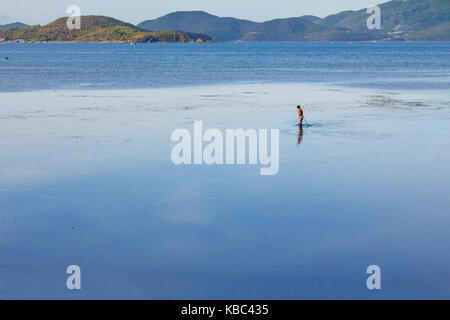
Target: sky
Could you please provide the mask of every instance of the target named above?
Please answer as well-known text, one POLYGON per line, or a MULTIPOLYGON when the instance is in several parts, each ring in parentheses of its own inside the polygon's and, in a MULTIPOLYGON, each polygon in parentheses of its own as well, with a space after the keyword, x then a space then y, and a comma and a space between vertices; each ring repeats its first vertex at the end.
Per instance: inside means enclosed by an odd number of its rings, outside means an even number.
POLYGON ((123 21, 135 24, 149 19, 153 19, 174 11, 183 11, 202 10, 218 16, 229 16, 256 21, 264 21, 277 18, 294 17, 309 14, 321 17, 347 10, 358 10, 376 4, 386 2, 387 0, 266 0, 165 0, 18 0, 10 1, 2 0, 0 4, 0 24, 18 21, 28 24, 46 24, 62 16, 67 16, 66 10, 69 5, 78 5, 81 9, 81 15, 95 14, 113 17, 123 21))

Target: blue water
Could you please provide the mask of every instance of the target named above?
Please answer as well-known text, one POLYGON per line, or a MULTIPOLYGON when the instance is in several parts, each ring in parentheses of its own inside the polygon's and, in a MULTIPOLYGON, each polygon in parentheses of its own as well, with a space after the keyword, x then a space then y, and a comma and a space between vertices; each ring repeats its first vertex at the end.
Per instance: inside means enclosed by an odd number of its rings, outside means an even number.
POLYGON ((0 91, 15 91, 45 89, 68 89, 87 88, 94 89, 145 88, 237 82, 309 82, 369 88, 396 89, 450 89, 450 43, 446 42, 432 43, 269 43, 168 44, 138 44, 134 46, 126 44, 9 44, 0 46, 0 56, 8 56, 10 60, 0 61, 0 91))
POLYGON ((240 44, 157 44, 132 46, 124 44, 17 44, 0 46, 0 55, 11 59, 0 62, 0 254, 0 298, 249 299, 450 299, 450 168, 450 43, 244 43, 240 44), (280 128, 280 172, 267 178, 259 175, 259 166, 176 166, 170 161, 172 131, 179 128, 192 129, 192 120, 203 120, 206 127, 229 128, 280 128), (82 291, 67 291, 65 269, 74 263, 82 268, 82 291), (380 265, 382 272, 382 291, 369 291, 366 286, 368 265, 380 265), (296 124, 296 104, 303 103, 310 126, 301 131, 296 124), (167 90, 122 91, 117 89, 173 87, 167 90), (292 82, 316 83, 324 86, 301 86, 292 82))

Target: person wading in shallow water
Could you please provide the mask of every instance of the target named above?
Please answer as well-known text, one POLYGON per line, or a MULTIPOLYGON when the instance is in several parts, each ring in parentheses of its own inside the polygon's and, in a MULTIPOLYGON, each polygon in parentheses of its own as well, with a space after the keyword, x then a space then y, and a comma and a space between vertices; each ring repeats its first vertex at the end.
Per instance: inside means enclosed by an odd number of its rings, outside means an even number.
POLYGON ((303 111, 300 105, 297 106, 298 112, 298 114, 299 126, 302 127, 304 118, 303 111))

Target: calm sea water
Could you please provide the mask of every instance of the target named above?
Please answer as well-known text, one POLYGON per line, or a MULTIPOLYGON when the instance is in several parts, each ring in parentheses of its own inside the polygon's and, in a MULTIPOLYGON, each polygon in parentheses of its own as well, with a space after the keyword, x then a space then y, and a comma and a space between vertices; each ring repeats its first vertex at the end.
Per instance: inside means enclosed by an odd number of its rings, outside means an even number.
POLYGON ((0 298, 275 299, 359 299, 450 298, 450 169, 450 43, 374 43, 356 44, 244 43, 240 44, 172 45, 78 44, 0 45, 0 55, 11 59, 0 62, 0 152, 0 298), (192 120, 203 120, 206 128, 280 128, 280 173, 270 177, 259 176, 259 166, 176 166, 170 161, 172 131, 179 128, 192 129, 192 120), (66 290, 66 267, 75 264, 82 268, 82 291, 66 290), (366 267, 375 264, 382 268, 382 291, 368 291, 366 267), (295 105, 304 103, 306 116, 312 126, 298 130, 295 105), (164 89, 124 90, 119 89, 169 87, 164 89))
POLYGON ((9 44, 0 46, 0 56, 8 56, 9 60, 0 62, 0 91, 16 91, 40 89, 70 89, 89 88, 93 89, 144 88, 238 82, 304 82, 327 83, 349 86, 373 88, 400 89, 450 89, 450 43, 280 43, 221 43, 217 44, 138 44, 134 46, 126 44, 9 44))

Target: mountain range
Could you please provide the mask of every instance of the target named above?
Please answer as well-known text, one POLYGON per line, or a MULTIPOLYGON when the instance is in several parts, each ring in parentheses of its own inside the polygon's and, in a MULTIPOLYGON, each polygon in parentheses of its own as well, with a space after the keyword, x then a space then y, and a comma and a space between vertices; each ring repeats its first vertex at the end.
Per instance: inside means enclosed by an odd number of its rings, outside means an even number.
POLYGON ((367 12, 367 8, 356 11, 345 11, 322 18, 310 15, 259 22, 228 17, 220 17, 201 11, 182 11, 171 13, 156 19, 142 22, 136 26, 113 18, 98 16, 82 16, 82 30, 68 30, 66 25, 67 17, 58 19, 45 26, 30 26, 20 23, 0 26, 0 37, 6 40, 45 41, 106 42, 206 42, 217 41, 221 42, 232 41, 371 41, 375 40, 386 41, 450 41, 450 0, 393 0, 379 5, 381 12, 381 30, 368 30, 367 21, 371 14, 367 12))
POLYGON ((367 21, 371 14, 367 12, 367 8, 356 11, 346 11, 323 18, 312 16, 304 16, 260 22, 256 22, 227 17, 218 17, 202 11, 182 11, 169 14, 154 20, 147 20, 137 25, 145 30, 174 29, 207 34, 217 41, 344 41, 390 40, 405 41, 450 41, 450 0, 394 0, 379 5, 381 12, 381 30, 368 30, 367 21))

